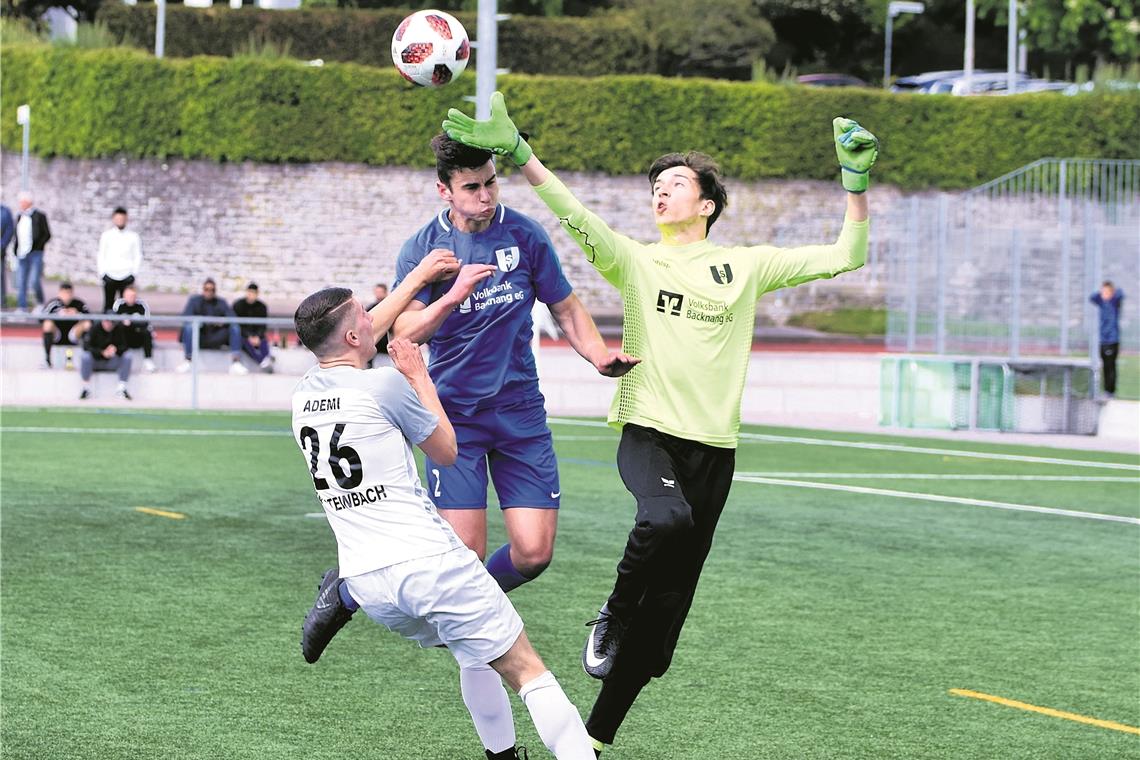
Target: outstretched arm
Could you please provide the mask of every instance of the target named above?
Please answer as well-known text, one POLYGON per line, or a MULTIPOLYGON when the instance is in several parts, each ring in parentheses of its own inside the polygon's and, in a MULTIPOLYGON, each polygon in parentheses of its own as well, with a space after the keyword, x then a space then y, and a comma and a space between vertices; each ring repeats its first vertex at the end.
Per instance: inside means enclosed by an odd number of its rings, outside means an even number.
POLYGON ((620 377, 628 372, 642 360, 620 352, 611 352, 606 346, 592 318, 576 295, 572 293, 566 298, 549 306, 551 312, 568 341, 577 353, 592 364, 600 374, 610 377, 620 377))
POLYGON ((541 163, 508 115, 502 94, 496 91, 491 98, 491 115, 489 119, 478 121, 456 109, 452 108, 442 126, 449 136, 462 143, 511 158, 521 168, 524 175, 543 201, 557 216, 562 227, 578 244, 587 255, 587 260, 607 278, 620 266, 621 246, 622 237, 616 234, 597 216, 584 207, 550 170, 541 163))

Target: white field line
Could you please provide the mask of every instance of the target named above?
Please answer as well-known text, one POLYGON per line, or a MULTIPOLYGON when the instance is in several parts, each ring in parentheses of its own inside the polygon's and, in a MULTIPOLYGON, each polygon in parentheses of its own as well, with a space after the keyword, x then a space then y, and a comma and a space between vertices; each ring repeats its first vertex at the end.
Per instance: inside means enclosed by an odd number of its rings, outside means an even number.
POLYGON ((845 485, 737 475, 734 480, 751 483, 835 491, 955 504, 1010 510, 1033 512, 1052 515, 1140 525, 1140 518, 1043 507, 1037 506, 968 498, 845 485))
POLYGON ((170 436, 211 436, 226 435, 256 437, 279 437, 288 435, 288 431, 226 429, 187 429, 165 428, 144 429, 134 428, 77 428, 55 427, 6 426, 0 428, 0 433, 32 433, 95 434, 163 435, 170 436))
MULTIPOLYGON (((184 436, 206 436, 222 434, 229 435, 260 437, 286 436, 290 434, 288 430, 275 431, 271 430, 247 430, 224 428, 214 429, 142 428, 93 428, 59 427, 6 426, 0 428, 0 433, 37 433, 90 434, 116 434, 184 436)), ((616 443, 619 439, 616 434, 607 436, 593 435, 559 435, 556 440, 565 441, 612 441, 616 443)))
MULTIPOLYGON (((898 444, 890 444, 750 433, 740 433, 741 443, 795 443, 799 444, 870 450, 899 452, 911 454, 924 454, 993 460, 1123 470, 1140 472, 1140 465, 1049 457, 1043 457, 951 449, 910 446, 898 444)), ((560 418, 551 418, 547 421, 553 424, 606 427, 606 422, 560 418)))
POLYGON ((1140 478, 1127 476, 1030 475, 972 474, 942 474, 847 472, 737 472, 736 476, 766 478, 802 478, 827 479, 913 480, 990 481, 1039 481, 1062 482, 1104 482, 1140 484, 1140 478))

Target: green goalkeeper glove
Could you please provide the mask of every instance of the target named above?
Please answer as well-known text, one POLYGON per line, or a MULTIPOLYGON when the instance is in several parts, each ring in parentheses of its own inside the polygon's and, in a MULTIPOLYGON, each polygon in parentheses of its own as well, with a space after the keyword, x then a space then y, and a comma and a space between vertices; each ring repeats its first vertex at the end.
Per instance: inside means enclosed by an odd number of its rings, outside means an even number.
POLYGON ((457 109, 450 109, 442 127, 451 138, 469 146, 490 151, 496 154, 510 157, 519 167, 527 162, 533 154, 533 150, 522 136, 508 115, 502 92, 494 92, 490 100, 491 114, 489 120, 477 121, 457 109))
POLYGON ((876 161, 878 153, 878 139, 854 120, 838 117, 833 120, 833 129, 837 155, 841 168, 842 183, 847 192, 862 193, 869 187, 869 171, 876 161))

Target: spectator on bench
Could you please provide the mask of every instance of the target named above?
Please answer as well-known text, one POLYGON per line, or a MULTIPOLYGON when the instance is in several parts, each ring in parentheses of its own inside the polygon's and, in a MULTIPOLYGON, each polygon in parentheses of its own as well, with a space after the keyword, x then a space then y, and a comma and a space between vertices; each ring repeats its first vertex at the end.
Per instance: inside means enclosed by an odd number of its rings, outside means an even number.
POLYGON ((90 381, 94 371, 117 371, 119 380, 116 397, 126 400, 132 400, 127 388, 127 381, 130 375, 132 361, 127 345, 127 337, 126 330, 121 323, 115 323, 108 320, 100 320, 93 323, 86 334, 85 344, 80 363, 80 373, 83 385, 79 398, 84 401, 92 396, 90 381))
MULTIPOLYGON (((42 339, 45 357, 44 367, 48 369, 52 368, 51 349, 53 345, 80 346, 83 334, 90 328, 90 322, 85 320, 63 318, 69 316, 89 313, 87 306, 82 300, 75 297, 72 285, 68 280, 60 283, 58 295, 44 306, 44 313, 51 316, 42 320, 42 339)), ((71 354, 69 349, 68 357, 70 361, 71 354)))
MULTIPOLYGON (((241 363, 240 358, 241 340, 239 326, 235 323, 207 323, 201 323, 199 337, 199 349, 222 349, 228 347, 231 355, 230 374, 245 375, 249 372, 241 363)), ((217 297, 217 287, 213 278, 207 278, 203 284, 201 294, 190 297, 182 312, 182 316, 233 317, 234 313, 226 301, 217 297)), ((184 360, 177 368, 178 372, 189 372, 194 348, 192 325, 188 323, 183 326, 181 340, 184 350, 184 360)))
POLYGON ((124 328, 128 349, 142 348, 144 355, 144 368, 149 373, 153 373, 156 369, 153 359, 153 329, 149 322, 144 318, 149 316, 149 309, 146 303, 138 299, 138 293, 135 285, 131 284, 124 287, 122 297, 114 303, 113 312, 120 315, 139 315, 145 319, 131 319, 120 323, 124 328))
MULTIPOLYGON (((270 353, 270 344, 266 334, 266 324, 240 324, 240 331, 242 339, 241 349, 255 361, 264 372, 272 373, 273 369, 273 358, 270 353)), ((235 300, 232 307, 233 312, 239 317, 259 318, 263 319, 268 317, 267 305, 259 299, 259 288, 256 282, 250 282, 247 286, 245 297, 235 300)))

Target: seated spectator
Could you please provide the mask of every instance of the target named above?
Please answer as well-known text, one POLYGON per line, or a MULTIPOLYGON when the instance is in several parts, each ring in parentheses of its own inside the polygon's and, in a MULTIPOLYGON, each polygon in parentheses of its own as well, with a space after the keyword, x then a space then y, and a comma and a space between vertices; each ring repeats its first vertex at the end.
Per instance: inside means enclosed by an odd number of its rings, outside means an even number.
POLYGON ((90 379, 95 371, 117 371, 119 380, 116 397, 126 400, 132 400, 127 388, 132 362, 127 346, 126 330, 119 324, 106 320, 101 320, 93 323, 86 334, 85 344, 80 363, 80 373, 83 384, 79 399, 83 400, 91 397, 90 379))
MULTIPOLYGON (((241 340, 239 326, 235 323, 206 323, 200 325, 198 349, 222 349, 228 347, 231 357, 230 374, 247 375, 249 371, 241 364, 240 357, 241 340)), ((190 297, 182 313, 183 316, 234 317, 233 311, 225 300, 217 297, 217 287, 214 279, 208 278, 203 282, 202 293, 190 297)), ((194 349, 192 325, 188 323, 182 327, 181 341, 184 349, 184 362, 177 367, 178 372, 189 372, 194 349)))
POLYGON ((90 327, 91 322, 67 317, 79 314, 90 314, 84 301, 75 297, 72 285, 68 280, 60 283, 57 297, 48 302, 44 308, 44 313, 51 316, 42 321, 42 338, 45 357, 45 367, 50 369, 52 365, 51 358, 51 349, 53 345, 80 346, 84 332, 90 327))
MULTIPOLYGON (((273 358, 270 353, 270 343, 266 336, 267 328, 265 324, 241 324, 242 350, 256 362, 263 371, 271 373, 273 369, 273 358)), ((268 310, 266 304, 259 299, 259 286, 254 282, 250 282, 247 286, 245 297, 234 301, 232 308, 237 317, 268 318, 268 310)))
MULTIPOLYGON (((119 323, 124 327, 128 349, 142 348, 144 355, 144 367, 147 372, 153 373, 156 368, 153 359, 153 328, 146 319, 132 319, 119 323)), ((145 318, 149 316, 149 309, 146 303, 138 299, 138 293, 135 285, 131 284, 124 287, 122 297, 115 302, 112 310, 115 314, 124 315, 137 315, 145 318)))

